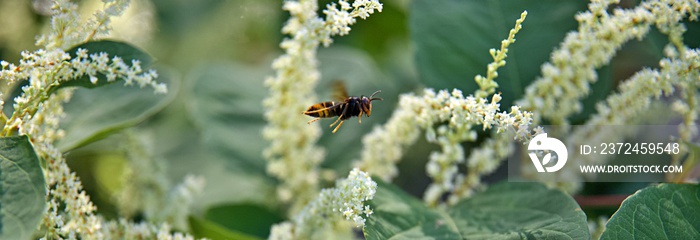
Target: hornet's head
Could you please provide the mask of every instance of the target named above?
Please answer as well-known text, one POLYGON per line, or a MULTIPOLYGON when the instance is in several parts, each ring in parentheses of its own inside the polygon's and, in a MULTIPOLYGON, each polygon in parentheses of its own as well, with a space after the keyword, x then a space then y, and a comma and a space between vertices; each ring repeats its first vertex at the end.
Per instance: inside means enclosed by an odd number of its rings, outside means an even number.
POLYGON ((363 113, 364 112, 368 117, 371 115, 371 111, 372 107, 371 102, 375 100, 384 100, 381 98, 375 98, 374 96, 382 91, 380 90, 379 90, 375 92, 369 97, 363 96, 361 98, 361 102, 360 106, 363 113))

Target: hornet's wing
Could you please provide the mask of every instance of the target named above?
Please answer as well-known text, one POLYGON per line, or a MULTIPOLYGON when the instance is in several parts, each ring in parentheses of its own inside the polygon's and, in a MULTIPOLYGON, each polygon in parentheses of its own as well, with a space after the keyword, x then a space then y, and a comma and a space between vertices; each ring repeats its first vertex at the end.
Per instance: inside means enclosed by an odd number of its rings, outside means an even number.
POLYGON ((332 84, 332 96, 334 100, 339 100, 337 101, 343 102, 349 97, 345 84, 341 81, 339 80, 335 80, 332 84))

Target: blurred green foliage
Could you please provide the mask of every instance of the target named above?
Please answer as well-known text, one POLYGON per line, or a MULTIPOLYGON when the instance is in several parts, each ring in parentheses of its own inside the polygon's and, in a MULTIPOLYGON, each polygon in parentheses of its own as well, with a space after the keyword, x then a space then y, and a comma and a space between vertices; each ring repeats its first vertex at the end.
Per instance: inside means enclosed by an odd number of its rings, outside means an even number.
MULTIPOLYGON (((132 90, 116 84, 92 90, 80 89, 66 108, 69 117, 62 123, 69 135, 57 145, 64 151, 72 150, 68 157, 101 211, 110 217, 116 217, 116 210, 111 208, 113 194, 117 191, 124 157, 113 150, 121 138, 109 134, 133 125, 142 134, 150 134, 154 141, 152 152, 157 159, 167 162, 170 180, 178 182, 187 174, 192 173, 206 177, 207 187, 195 202, 195 216, 190 218, 191 230, 198 236, 264 238, 269 225, 281 220, 274 190, 275 180, 265 174, 265 163, 260 153, 267 145, 260 135, 264 122, 261 100, 268 94, 262 84, 265 77, 272 74, 269 62, 281 53, 278 44, 284 37, 279 30, 289 16, 281 10, 282 0, 152 0, 155 11, 155 29, 150 40, 140 47, 152 55, 161 75, 159 81, 168 82, 170 92, 164 96, 151 97, 150 89, 132 90), (225 218, 229 215, 244 219, 258 216, 261 221, 254 227, 248 227, 249 222, 225 218)), ((359 158, 362 136, 389 118, 397 103, 399 94, 427 87, 442 89, 460 88, 467 94, 476 89, 473 76, 486 73, 486 66, 491 60, 487 50, 498 47, 523 10, 530 12, 508 54, 507 65, 500 71, 498 91, 503 93, 503 109, 521 96, 525 87, 540 75, 540 66, 563 39, 566 33, 576 28, 575 13, 585 10, 587 3, 580 1, 526 1, 386 0, 382 13, 357 22, 349 36, 336 38, 332 47, 318 51, 322 78, 316 90, 321 101, 330 97, 330 83, 335 80, 344 80, 351 95, 367 95, 379 89, 384 100, 374 104, 372 117, 360 124, 350 121, 335 135, 326 130, 318 143, 326 148, 327 156, 322 168, 335 170, 339 177, 348 172, 352 160, 359 158)), ((610 66, 599 69, 599 80, 593 87, 593 94, 585 101, 583 113, 573 118, 579 124, 593 112, 595 103, 609 94, 619 82, 644 67, 655 67, 667 42, 664 36, 655 31, 642 41, 628 43, 620 50, 610 66)), ((393 182, 411 195, 421 196, 428 180, 424 168, 428 154, 436 148, 421 140, 400 162, 401 175, 393 182)), ((692 47, 699 46, 700 26, 693 22, 684 40, 692 47)), ((631 192, 629 185, 621 184, 613 189, 593 187, 586 188, 584 193, 631 192)), ((16 59, 18 54, 5 44, 0 43, 0 59, 16 59)), ((387 194, 396 194, 406 200, 410 196, 386 184, 387 194)), ((37 28, 48 19, 40 15, 32 15, 37 28)), ((520 193, 503 198, 523 199, 533 194, 520 193)), ((472 211, 479 206, 464 206, 465 211, 472 211)), ((634 1, 623 1, 622 6, 632 6, 634 1)), ((321 120, 324 130, 331 121, 321 120)), ((561 204, 572 207, 569 198, 561 204)), ((324 0, 318 5, 322 7, 331 0, 324 0)), ((414 199, 405 202, 421 205, 414 199)))

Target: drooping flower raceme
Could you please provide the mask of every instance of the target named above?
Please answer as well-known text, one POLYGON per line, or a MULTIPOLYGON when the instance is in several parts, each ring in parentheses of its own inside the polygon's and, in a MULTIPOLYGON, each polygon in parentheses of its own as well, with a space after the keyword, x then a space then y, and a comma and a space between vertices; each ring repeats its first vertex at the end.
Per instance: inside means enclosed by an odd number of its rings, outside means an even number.
MULTIPOLYGON (((536 122, 543 118, 555 123, 567 123, 566 118, 581 109, 581 98, 587 95, 591 83, 597 79, 595 68, 608 63, 623 44, 635 38, 640 39, 648 33, 653 24, 663 33, 669 35, 670 45, 665 52, 667 57, 660 62, 660 70, 644 69, 620 85, 619 92, 611 95, 603 102, 596 106, 597 113, 590 118, 584 125, 576 128, 569 135, 572 143, 580 143, 584 140, 602 142, 616 142, 615 139, 622 140, 626 135, 601 130, 600 126, 613 125, 624 125, 630 122, 649 106, 650 101, 680 89, 683 101, 678 101, 674 104, 684 117, 684 124, 680 134, 686 138, 691 136, 697 110, 684 111, 684 105, 693 106, 698 102, 694 96, 698 86, 698 78, 692 73, 697 73, 698 67, 695 50, 688 50, 681 41, 685 26, 680 22, 686 18, 695 22, 700 11, 700 2, 692 0, 651 0, 642 2, 639 6, 629 9, 616 8, 611 13, 607 10, 610 5, 620 1, 612 1, 597 0, 589 3, 589 11, 578 14, 576 18, 579 23, 578 30, 568 34, 561 46, 552 55, 551 60, 542 67, 543 76, 527 88, 524 98, 518 102, 526 109, 539 113, 535 118, 536 122)), ((573 172, 566 168, 556 173, 559 179, 565 178, 569 182, 581 182, 580 172, 573 172)), ((572 160, 582 164, 600 164, 605 162, 607 158, 599 157, 581 156, 580 160, 572 160)), ((578 184, 567 184, 564 191, 576 191, 578 184)), ((535 174, 534 177, 546 177, 541 174, 535 174)))
POLYGON ((324 154, 323 149, 315 145, 321 134, 318 124, 307 125, 308 118, 300 113, 316 102, 314 89, 320 77, 316 52, 319 45, 329 46, 332 40, 331 36, 348 34, 357 17, 364 19, 374 12, 382 11, 382 4, 375 0, 356 0, 351 4, 344 0, 329 4, 323 12, 327 17, 323 19, 316 15, 318 8, 316 0, 301 0, 299 1, 284 1, 282 8, 290 13, 290 18, 281 31, 290 36, 282 41, 280 47, 285 50, 285 54, 275 59, 272 65, 276 72, 274 76, 265 80, 265 84, 271 92, 262 104, 266 107, 265 119, 269 122, 263 132, 264 138, 270 141, 270 145, 264 152, 264 156, 268 161, 267 172, 281 180, 281 184, 278 188, 278 197, 285 202, 292 202, 290 212, 297 212, 317 194, 319 173, 318 166, 322 161, 324 154))
POLYGON ((697 12, 699 2, 692 0, 655 0, 642 2, 641 6, 631 9, 615 9, 611 15, 607 10, 611 4, 619 3, 619 0, 594 0, 589 5, 589 11, 578 14, 576 18, 579 24, 578 30, 568 34, 558 49, 552 53, 550 61, 542 66, 542 76, 527 87, 524 98, 517 103, 526 110, 537 112, 535 123, 539 123, 540 119, 547 119, 556 124, 568 124, 566 118, 582 110, 581 99, 589 93, 591 84, 597 80, 595 69, 608 63, 623 44, 633 39, 640 39, 648 33, 651 25, 656 23, 663 32, 671 26, 689 15, 692 20, 697 12))
MULTIPOLYGON (((674 93, 675 88, 680 89, 684 84, 691 83, 685 87, 697 89, 700 85, 700 53, 698 49, 686 49, 683 58, 662 59, 659 64, 661 68, 657 70, 647 69, 642 70, 620 85, 618 93, 610 95, 603 103, 597 105, 597 113, 583 126, 573 131, 569 141, 575 144, 580 144, 586 142, 621 142, 625 136, 617 132, 604 130, 606 126, 615 125, 623 125, 631 119, 639 115, 650 107, 652 100, 658 99, 662 96, 669 96, 674 93)), ((589 164, 604 164, 608 158, 582 155, 577 157, 575 161, 589 164)), ((564 175, 583 177, 575 172, 560 173, 564 175)))

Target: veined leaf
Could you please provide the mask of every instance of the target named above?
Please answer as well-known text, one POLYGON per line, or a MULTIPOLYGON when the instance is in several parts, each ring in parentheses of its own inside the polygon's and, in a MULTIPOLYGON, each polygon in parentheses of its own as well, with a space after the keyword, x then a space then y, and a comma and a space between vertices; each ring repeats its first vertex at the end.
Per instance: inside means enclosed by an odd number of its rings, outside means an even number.
POLYGON ((99 88, 89 89, 80 88, 76 89, 71 100, 63 106, 66 117, 60 122, 60 128, 65 130, 66 135, 56 143, 57 148, 64 152, 103 138, 107 135, 127 127, 137 124, 161 110, 171 102, 177 94, 179 87, 179 82, 170 71, 160 71, 158 81, 168 84, 168 94, 154 94, 153 89, 148 87, 142 88, 135 86, 125 86, 121 83, 106 85, 99 88))
POLYGON ((463 238, 450 216, 446 213, 438 210, 428 208, 423 202, 407 194, 397 187, 381 181, 377 178, 373 178, 378 184, 377 192, 373 200, 370 201, 370 205, 374 213, 369 217, 363 230, 366 239, 389 239, 396 238, 425 239, 463 239, 463 238))
POLYGON ((407 238, 430 239, 590 239, 585 215, 571 197, 557 190, 551 190, 540 184, 534 183, 502 183, 494 185, 485 191, 444 210, 426 208, 422 202, 404 193, 400 189, 385 183, 378 182, 377 196, 370 202, 375 214, 370 216, 364 229, 365 237, 371 239, 407 238))
POLYGON ((600 239, 700 239, 700 186, 693 184, 659 184, 661 185, 644 188, 626 199, 615 214, 610 218, 600 239))
POLYGON ((46 188, 43 173, 37 156, 31 144, 26 136, 10 137, 0 138, 0 239, 29 239, 37 228, 46 207, 46 188))
POLYGON ((502 183, 490 186, 487 190, 457 204, 450 209, 450 213, 461 233, 471 239, 590 239, 586 216, 572 197, 558 190, 550 189, 539 183, 502 183))

